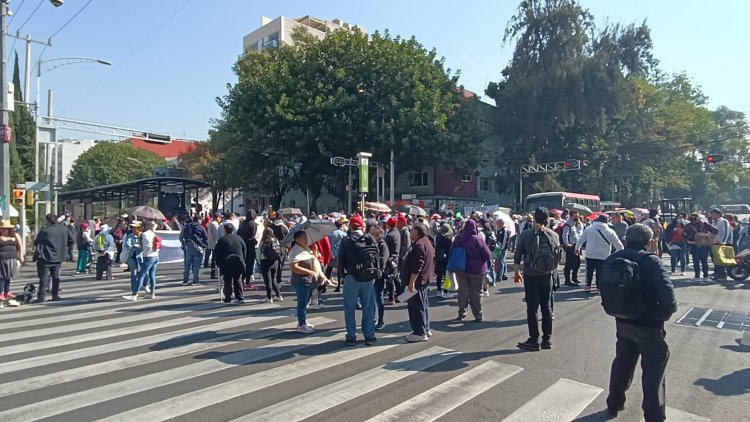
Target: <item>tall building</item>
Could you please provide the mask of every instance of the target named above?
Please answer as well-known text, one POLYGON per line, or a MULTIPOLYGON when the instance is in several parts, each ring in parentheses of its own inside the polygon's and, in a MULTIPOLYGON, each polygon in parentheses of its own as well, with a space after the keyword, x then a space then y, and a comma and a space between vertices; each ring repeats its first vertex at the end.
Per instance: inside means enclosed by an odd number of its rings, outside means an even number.
POLYGON ((293 45, 292 34, 295 28, 302 28, 312 35, 320 39, 324 38, 328 32, 339 29, 350 31, 359 31, 367 33, 366 29, 357 25, 353 25, 349 23, 337 18, 330 21, 312 17, 308 15, 301 18, 292 19, 282 16, 273 19, 262 17, 261 22, 261 27, 243 37, 243 49, 244 53, 278 47, 283 44, 293 45))

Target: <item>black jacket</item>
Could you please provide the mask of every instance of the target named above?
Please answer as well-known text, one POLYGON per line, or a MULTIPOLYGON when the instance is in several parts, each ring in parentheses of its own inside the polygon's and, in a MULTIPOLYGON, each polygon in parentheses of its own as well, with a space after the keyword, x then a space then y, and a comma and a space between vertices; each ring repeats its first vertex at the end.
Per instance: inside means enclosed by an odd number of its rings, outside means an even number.
POLYGON ((198 223, 194 222, 189 222, 183 229, 180 237, 180 241, 184 244, 189 241, 192 240, 205 248, 208 244, 208 239, 206 230, 203 226, 198 223))
POLYGON ((385 241, 388 248, 389 253, 389 257, 396 259, 399 257, 400 249, 400 242, 401 238, 400 234, 397 229, 393 228, 388 231, 385 237, 385 241))
MULTIPOLYGON (((632 320, 616 319, 621 322, 635 325, 659 328, 663 328, 664 324, 677 310, 677 302, 668 269, 656 255, 651 254, 647 258, 643 258, 639 263, 641 281, 644 288, 643 293, 647 308, 643 317, 638 320, 632 320)), ((646 250, 626 247, 622 250, 614 253, 607 258, 604 265, 619 257, 624 257, 634 262, 639 259, 639 254, 643 254, 646 250)))
POLYGON ((237 233, 244 241, 248 249, 255 248, 257 241, 256 242, 257 225, 255 221, 247 220, 241 222, 237 233))
POLYGON ((230 233, 220 238, 217 242, 213 252, 217 264, 223 273, 230 274, 242 274, 245 270, 245 258, 247 249, 245 243, 240 236, 234 233, 230 233))
POLYGON ((410 230, 408 226, 405 226, 400 232, 400 246, 398 258, 399 258, 399 265, 402 263, 411 245, 409 230, 410 230))
POLYGON ((35 258, 46 263, 62 263, 66 258, 67 247, 71 247, 75 244, 74 239, 67 227, 62 224, 57 223, 46 227, 37 235, 34 241, 35 249, 35 258))

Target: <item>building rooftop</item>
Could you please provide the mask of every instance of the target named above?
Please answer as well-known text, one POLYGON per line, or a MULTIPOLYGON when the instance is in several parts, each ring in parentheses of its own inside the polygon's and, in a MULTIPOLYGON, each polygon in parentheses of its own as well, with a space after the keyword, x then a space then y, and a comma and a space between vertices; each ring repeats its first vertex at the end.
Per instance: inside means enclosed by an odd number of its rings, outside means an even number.
POLYGON ((195 141, 171 139, 169 142, 155 141, 150 141, 139 138, 130 138, 124 141, 129 143, 135 148, 149 151, 154 153, 169 161, 174 160, 189 152, 193 151, 198 147, 198 143, 195 141))

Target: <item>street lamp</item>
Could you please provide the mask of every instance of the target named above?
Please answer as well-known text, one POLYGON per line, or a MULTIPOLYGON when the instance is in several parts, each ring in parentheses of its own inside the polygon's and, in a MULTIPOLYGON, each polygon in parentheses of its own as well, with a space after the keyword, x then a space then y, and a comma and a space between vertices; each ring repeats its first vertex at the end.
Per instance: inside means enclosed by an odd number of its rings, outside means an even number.
MULTIPOLYGON (((34 167, 35 175, 35 181, 39 182, 39 163, 40 159, 39 155, 40 115, 40 102, 41 82, 42 66, 46 65, 45 71, 49 71, 66 65, 82 63, 91 63, 109 66, 112 64, 105 60, 88 58, 72 57, 67 58, 60 58, 45 60, 40 59, 37 63, 35 111, 35 163, 34 167)), ((57 161, 58 154, 55 149, 55 156, 53 160, 54 168, 56 173, 58 170, 58 165, 57 161)), ((57 212, 57 191, 55 191, 54 198, 54 211, 57 212)), ((35 207, 35 221, 38 221, 38 211, 35 207)), ((55 138, 54 142, 57 143, 55 138)))

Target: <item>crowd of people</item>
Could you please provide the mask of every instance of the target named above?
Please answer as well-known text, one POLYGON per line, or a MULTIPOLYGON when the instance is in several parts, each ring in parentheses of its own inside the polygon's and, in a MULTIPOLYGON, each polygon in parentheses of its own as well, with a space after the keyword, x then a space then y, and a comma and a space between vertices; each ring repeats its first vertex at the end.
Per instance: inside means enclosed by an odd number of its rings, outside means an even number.
MULTIPOLYGON (((244 303, 245 292, 255 289, 255 273, 262 274, 266 303, 282 302, 283 269, 289 264, 289 282, 296 297, 297 332, 311 334, 315 327, 307 321, 307 310, 322 308, 328 291, 342 292, 346 346, 357 346, 356 310, 361 310, 360 326, 365 346, 377 342, 376 332, 386 327, 386 307, 406 301, 411 333, 404 338, 409 342, 423 342, 431 338, 429 286, 434 283, 436 295, 445 299, 457 298, 456 322, 463 322, 469 309, 475 323, 484 321, 482 302, 492 286, 509 278, 506 257, 513 252, 514 284, 524 287, 529 337, 517 346, 528 351, 551 349, 555 291, 562 283, 558 267, 561 263, 563 285, 578 286, 582 255, 586 264, 584 292, 607 296, 603 285, 616 278, 613 261, 626 258, 640 264, 640 275, 647 285, 642 313, 632 317, 617 314, 617 352, 612 367, 608 410, 614 414, 621 410, 638 355, 643 359, 644 410, 647 420, 660 420, 664 413, 664 373, 669 353, 664 337, 664 322, 677 310, 670 274, 684 274, 691 256, 696 280, 726 280, 724 268, 716 264, 714 277, 708 278, 708 258, 714 245, 738 247, 747 232, 716 208, 707 216, 678 214, 667 224, 654 209, 637 221, 626 212, 601 213, 587 220, 575 209, 550 212, 544 207, 510 220, 478 212, 465 217, 458 213, 447 212, 430 216, 358 214, 348 217, 340 215, 286 216, 267 211, 259 214, 251 210, 242 220, 233 213, 196 216, 187 220, 143 221, 122 214, 111 227, 97 219, 76 224, 69 216, 46 215, 46 227, 34 238, 34 254, 39 280, 36 302, 44 302, 49 292, 53 301, 61 300, 60 269, 63 262, 73 260, 72 249, 78 249, 77 273, 87 273, 94 262, 97 280, 112 278, 112 265, 118 264, 130 273, 130 293, 122 298, 135 302, 143 289, 147 298, 156 299, 156 276, 161 242, 157 229, 178 230, 184 256, 182 285, 201 285, 201 267, 210 269, 209 278, 223 280, 222 301, 244 303), (326 225, 323 236, 310 228, 316 224, 326 225), (670 254, 670 267, 662 264, 661 253, 670 254), (541 310, 541 334, 537 316, 541 310)), ((0 227, 0 290, 3 299, 14 299, 9 283, 24 260, 20 236, 8 222, 1 222, 0 227)))

